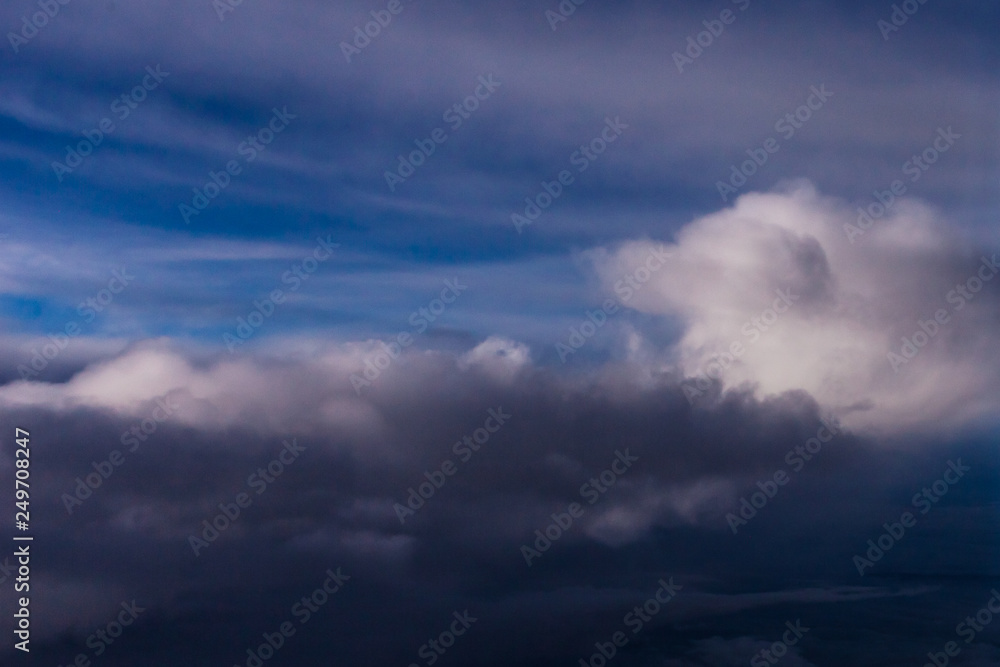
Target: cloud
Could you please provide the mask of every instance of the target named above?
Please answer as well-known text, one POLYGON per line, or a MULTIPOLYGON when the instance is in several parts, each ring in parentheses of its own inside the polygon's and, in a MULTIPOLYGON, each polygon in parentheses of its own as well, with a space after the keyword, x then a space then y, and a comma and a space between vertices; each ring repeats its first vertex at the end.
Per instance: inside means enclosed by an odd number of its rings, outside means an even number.
MULTIPOLYGON (((930 587, 859 586, 844 544, 861 546, 909 489, 929 480, 922 461, 888 464, 877 443, 845 433, 734 538, 722 516, 782 462, 785 453, 817 431, 819 405, 801 391, 763 398, 738 389, 691 407, 675 375, 648 373, 630 362, 612 362, 594 372, 569 375, 531 362, 523 343, 493 338, 460 352, 409 349, 360 397, 348 381, 379 342, 302 345, 239 358, 156 339, 95 359, 62 383, 14 381, 0 387, 0 416, 33 432, 46 471, 33 478, 32 508, 54 560, 39 565, 38 651, 64 662, 58 637, 85 638, 120 601, 136 597, 156 627, 178 628, 209 613, 214 628, 228 626, 265 630, 329 567, 343 566, 358 587, 340 601, 344 609, 317 623, 316 639, 303 631, 301 650, 330 658, 329 633, 341 624, 377 625, 391 657, 404 661, 437 628, 412 625, 412 618, 446 618, 455 608, 476 608, 491 624, 470 646, 524 665, 526 656, 560 656, 610 635, 627 611, 647 598, 659 577, 674 576, 686 587, 644 636, 676 660, 709 654, 711 636, 768 638, 768 627, 749 629, 747 617, 782 614, 775 628, 809 604, 810 616, 836 623, 863 601, 923 600, 930 587), (196 559, 187 540, 248 489, 254 502, 196 559), (585 511, 529 569, 519 551, 574 501, 585 511), (182 406, 134 451, 122 447, 121 434, 149 416, 163 393, 182 406), (69 515, 63 500, 115 450, 126 459, 69 515), (591 504, 581 491, 625 449, 639 460, 591 504), (294 438, 304 451, 258 496, 248 482, 294 438), (491 409, 511 416, 469 457, 455 447, 482 426, 491 409), (808 562, 830 563, 805 586, 787 581, 791 550, 808 562), (437 480, 414 515, 401 522, 394 507, 431 479, 437 480), (250 580, 268 582, 262 600, 250 604, 244 583, 250 580), (390 598, 400 617, 372 615, 390 598), (739 573, 754 567, 763 580, 748 584, 739 573), (80 587, 95 571, 103 576, 101 587, 80 587), (677 625, 685 626, 686 644, 670 640, 677 625), (743 549, 744 534, 761 541, 755 551, 743 549), (85 609, 65 605, 67 595, 83 601, 85 609), (814 516, 820 511, 825 519, 820 540, 814 516), (581 590, 578 581, 594 582, 592 591, 581 590)), ((371 648, 337 634, 340 658, 371 657, 371 648)), ((962 507, 948 525, 988 527, 962 507)), ((138 625, 134 636, 153 652, 167 649, 138 625)), ((0 476, 14 469, 9 452, 0 457, 0 476)), ((954 556, 975 560, 984 550, 954 556)), ((939 541, 919 547, 937 551, 939 541)))
POLYGON ((510 382, 523 368, 530 364, 530 350, 526 345, 501 337, 491 336, 458 359, 458 365, 460 369, 476 368, 496 379, 510 382))
MULTIPOLYGON (((997 415, 997 280, 958 309, 945 295, 979 271, 982 239, 995 238, 996 152, 995 2, 927 3, 886 41, 875 23, 891 10, 858 2, 724 3, 749 7, 681 74, 672 58, 719 14, 691 4, 585 3, 553 31, 543 3, 408 2, 349 63, 338 45, 383 11, 386 1, 239 3, 221 21, 211 0, 65 3, 29 43, 5 55, 0 95, 2 217, 0 256, 0 423, 31 431, 32 653, 38 664, 67 664, 132 598, 149 610, 94 662, 100 666, 240 664, 327 575, 341 566, 351 578, 270 662, 306 665, 425 665, 422 649, 464 608, 480 619, 436 665, 572 665, 608 640, 667 577, 684 587, 608 665, 744 665, 793 618, 812 628, 784 663, 912 665, 954 637, 955 623, 980 607, 996 582, 996 434, 974 428, 997 415), (778 129, 774 122, 803 103, 812 85, 836 95, 740 188, 741 198, 721 211, 715 183, 778 129), (229 355, 222 341, 308 252, 318 234, 340 242, 344 251, 287 298, 252 338, 229 355), (863 235, 843 228, 901 173, 901 165, 949 122, 963 138, 863 235), (861 578, 851 560, 959 456, 971 470, 861 578), (472 93, 481 74, 503 85, 393 193, 384 174, 444 122, 442 112, 472 93), (418 327, 409 318, 456 276, 471 289, 390 361, 382 344, 418 327), (830 411, 847 425, 780 488, 772 480, 830 411), (625 305, 563 365, 553 347, 613 295, 625 305), (523 235, 514 233, 509 219, 566 168, 575 179, 523 235), (245 168, 188 226, 176 208, 237 157, 245 168), (244 163, 238 146, 283 106, 297 116, 290 130, 244 163), (629 130, 583 173, 572 160, 608 118, 619 116, 629 130), (58 179, 51 167, 106 117, 116 125, 78 168, 58 179), (158 63, 170 76, 124 119, 109 105, 158 63), (136 281, 91 319, 80 311, 123 265, 136 281), (734 536, 725 515, 766 492, 767 502, 734 536), (557 528, 559 536, 529 568, 520 547, 557 528), (647 280, 641 263, 669 237, 673 256, 647 280), (227 527, 196 557, 189 541, 211 522, 227 527), (745 348, 715 382, 703 378, 736 341, 745 348), (620 450, 639 458, 620 478, 604 475, 620 450), (72 322, 80 334, 45 364, 58 336, 72 322), (808 177, 826 197, 801 182, 769 192, 782 178, 808 177), (627 299, 614 286, 625 277, 643 282, 627 299), (350 376, 366 372, 379 377, 356 393, 350 376), (33 362, 45 368, 26 382, 17 366, 33 362), (565 529, 558 527, 575 501, 584 511, 565 529), (301 455, 278 467, 290 441, 301 455), (493 414, 510 415, 483 439, 493 414), (253 499, 233 519, 241 492, 253 499), (950 321, 926 324, 943 307, 950 321)), ((28 0, 0 5, 0 23, 16 33, 41 6, 28 0)), ((7 431, 0 432, 0 479, 12 479, 16 461, 7 431)), ((985 632, 962 658, 998 662, 985 632)), ((0 634, 10 637, 13 618, 0 595, 0 634)), ((13 508, 13 485, 3 482, 0 506, 13 508)), ((0 586, 9 586, 9 562, 0 554, 0 586)), ((0 652, 3 665, 21 659, 8 644, 0 652)))
MULTIPOLYGON (((999 342, 995 321, 1000 288, 989 249, 961 247, 938 212, 914 200, 900 202, 861 236, 848 240, 849 226, 856 224, 857 213, 842 202, 821 196, 809 183, 797 182, 778 192, 745 194, 731 207, 695 220, 678 231, 672 260, 652 274, 626 305, 639 311, 680 318, 685 331, 676 349, 664 350, 664 358, 689 378, 719 378, 726 389, 750 384, 763 396, 802 389, 851 426, 881 432, 907 431, 931 425, 951 427, 979 420, 1000 408, 1000 367, 993 352, 999 342), (964 297, 955 289, 967 283, 980 291, 964 297), (916 341, 914 358, 902 337, 916 341), (947 320, 935 323, 936 312, 947 320)), ((596 268, 609 292, 624 272, 636 270, 656 243, 633 241, 594 255, 596 268)))

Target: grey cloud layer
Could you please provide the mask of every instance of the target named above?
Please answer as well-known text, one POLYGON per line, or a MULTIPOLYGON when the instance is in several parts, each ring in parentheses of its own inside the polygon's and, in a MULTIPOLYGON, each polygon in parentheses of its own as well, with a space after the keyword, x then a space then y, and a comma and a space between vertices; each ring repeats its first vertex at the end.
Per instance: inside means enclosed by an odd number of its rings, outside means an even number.
MULTIPOLYGON (((874 601, 923 609, 922 627, 933 628, 963 607, 956 597, 941 607, 935 570, 913 580, 883 576, 902 572, 974 528, 992 465, 973 440, 960 447, 976 472, 949 496, 948 523, 931 522, 878 566, 883 578, 858 578, 850 558, 937 470, 954 446, 902 457, 859 435, 843 434, 738 537, 730 533, 723 516, 781 464, 786 451, 814 434, 821 415, 814 401, 795 391, 763 402, 739 390, 690 406, 676 378, 667 374, 645 387, 635 366, 609 367, 589 380, 570 380, 517 361, 509 374, 482 365, 492 357, 413 354, 396 363, 363 398, 356 397, 347 378, 368 350, 333 347, 308 362, 194 359, 161 343, 139 345, 58 385, 16 382, 0 388, 5 421, 29 427, 38 443, 38 540, 50 546, 39 566, 39 627, 46 628, 40 653, 65 661, 121 599, 138 597, 154 623, 194 642, 208 613, 247 643, 274 624, 327 567, 342 566, 354 579, 312 628, 301 627, 301 665, 336 657, 364 664, 406 659, 453 609, 472 609, 481 620, 462 655, 490 664, 483 651, 527 665, 571 658, 621 625, 622 615, 652 594, 658 578, 673 576, 686 587, 633 648, 624 664, 641 664, 650 650, 670 659, 701 655, 720 632, 739 647, 744 636, 766 641, 789 618, 809 615, 817 625, 843 623, 874 601), (529 569, 518 549, 581 494, 579 486, 608 467, 619 449, 640 459, 529 569), (294 438, 304 450, 247 509, 196 559, 187 538, 248 486, 248 476, 279 454, 282 441, 294 438), (460 462, 453 445, 480 426, 491 407, 512 416, 403 526, 392 508, 447 458, 460 462), (151 414, 163 393, 179 406, 71 516, 61 498, 114 449, 125 450, 120 436, 151 414), (49 611, 57 590, 74 589, 75 611, 49 611), (609 534, 599 528, 607 515, 630 530, 609 534), (366 638, 375 634, 385 644, 373 650, 366 638), (101 572, 100 587, 82 585, 101 572)), ((132 643, 109 655, 105 664, 129 664, 131 646, 141 646, 156 659, 192 650, 153 639, 151 625, 138 624, 132 643)), ((984 573, 992 553, 989 543, 949 555, 940 567, 984 573)), ((802 649, 806 657, 838 650, 828 629, 818 629, 802 649)), ((211 641, 210 658, 235 661, 238 655, 211 641)))

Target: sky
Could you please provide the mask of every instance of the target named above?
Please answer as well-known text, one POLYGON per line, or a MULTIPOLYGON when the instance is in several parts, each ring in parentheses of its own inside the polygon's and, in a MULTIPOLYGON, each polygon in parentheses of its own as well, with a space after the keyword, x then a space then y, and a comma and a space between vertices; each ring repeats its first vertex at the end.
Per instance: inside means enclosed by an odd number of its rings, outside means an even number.
POLYGON ((1000 664, 996 438, 1000 435, 1000 310, 998 8, 987 0, 879 2, 510 2, 144 0, 132 3, 10 0, 0 11, 0 497, 5 508, 0 555, 3 664, 90 665, 664 665, 673 667, 1000 664), (30 581, 17 585, 15 475, 24 449, 30 450, 30 581), (15 634, 22 595, 30 594, 30 652, 15 634))

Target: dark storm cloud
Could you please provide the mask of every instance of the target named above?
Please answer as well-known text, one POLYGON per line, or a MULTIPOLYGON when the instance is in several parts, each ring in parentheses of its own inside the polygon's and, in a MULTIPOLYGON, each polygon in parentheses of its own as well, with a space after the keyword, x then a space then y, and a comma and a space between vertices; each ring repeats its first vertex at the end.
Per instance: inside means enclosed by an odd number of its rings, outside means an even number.
POLYGON ((665 375, 646 388, 635 385, 635 368, 610 369, 588 380, 571 380, 521 364, 507 373, 481 359, 462 362, 449 355, 407 355, 359 399, 347 380, 352 367, 336 349, 306 363, 191 360, 158 345, 145 345, 84 372, 65 385, 5 387, 5 421, 30 429, 34 441, 38 540, 39 655, 68 662, 121 601, 136 598, 148 615, 101 659, 102 664, 129 664, 139 647, 152 664, 180 657, 202 665, 209 657, 193 649, 221 631, 230 639, 213 643, 212 660, 238 662, 246 647, 288 619, 300 628, 280 658, 308 665, 335 658, 364 664, 416 662, 419 646, 445 629, 453 611, 467 610, 478 619, 449 659, 480 664, 574 662, 620 629, 633 637, 622 664, 708 655, 722 646, 756 648, 779 637, 784 622, 800 618, 812 629, 799 650, 803 658, 837 652, 837 626, 862 634, 879 614, 904 606, 921 615, 898 625, 910 637, 919 626, 944 637, 967 605, 990 590, 988 580, 971 578, 942 599, 942 576, 953 571, 989 573, 994 541, 956 551, 953 546, 987 530, 979 518, 995 496, 986 483, 996 468, 973 438, 945 447, 922 444, 891 451, 861 435, 842 432, 733 536, 725 518, 779 469, 789 470, 785 454, 817 433, 822 415, 813 400, 795 392, 763 401, 734 390, 692 408, 675 379, 665 375), (957 456, 972 469, 864 578, 851 560, 912 504, 910 496, 934 481, 957 456), (301 627, 290 609, 339 566, 352 579, 301 627), (684 588, 633 636, 623 617, 671 578, 684 588), (585 513, 528 566, 522 551, 574 501, 585 513), (213 541, 192 546, 191 536, 214 537, 203 527, 244 492, 252 501, 213 541), (82 503, 70 501, 81 478, 106 467, 114 449, 125 459, 82 503), (393 508, 430 477, 441 485, 411 516, 393 508), (504 422, 476 452, 456 444, 488 422, 491 415, 504 422), (619 479, 599 494, 580 489, 590 479, 613 467, 619 479), (73 591, 73 607, 57 609, 58 591, 73 591), (635 460, 627 470, 612 464, 624 449, 635 460), (265 484, 268 463, 283 458, 280 472, 265 484), (445 459, 458 470, 440 482, 445 459), (281 455, 284 442, 295 442, 296 456, 281 455), (185 388, 152 394, 174 383, 185 388), (601 524, 613 515, 616 531, 601 524))

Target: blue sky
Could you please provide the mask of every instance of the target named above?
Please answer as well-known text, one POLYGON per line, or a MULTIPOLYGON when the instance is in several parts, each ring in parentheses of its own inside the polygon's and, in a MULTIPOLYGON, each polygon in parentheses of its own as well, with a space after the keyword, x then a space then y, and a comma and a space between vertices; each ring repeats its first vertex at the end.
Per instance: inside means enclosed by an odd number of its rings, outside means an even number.
MULTIPOLYGON (((912 196, 948 210, 949 223, 967 236, 988 237, 996 192, 996 144, 996 94, 989 65, 997 47, 987 27, 992 9, 987 3, 963 3, 961 11, 928 5, 885 41, 876 26, 886 8, 811 3, 795 10, 749 5, 699 57, 679 73, 670 56, 726 6, 667 11, 630 3, 584 5, 553 32, 540 8, 510 3, 492 13, 458 6, 429 14, 410 4, 349 64, 336 47, 368 13, 365 6, 300 3, 286 9, 277 25, 267 10, 241 6, 220 22, 206 2, 171 6, 188 20, 173 22, 158 4, 66 7, 28 43, 5 51, 2 164, 8 251, 19 275, 70 234, 76 252, 59 260, 74 277, 75 291, 50 278, 17 295, 38 305, 4 308, 11 330, 37 335, 59 325, 91 287, 80 275, 127 262, 141 277, 92 332, 96 335, 152 336, 177 333, 177 316, 167 306, 200 308, 200 327, 182 327, 209 344, 260 291, 320 234, 332 234, 343 250, 262 335, 291 331, 329 332, 340 340, 391 334, 399 311, 426 301, 433 284, 456 271, 479 284, 449 317, 449 326, 480 339, 496 332, 544 341, 584 308, 600 301, 578 252, 643 237, 667 242, 691 219, 724 208, 716 183, 771 136, 781 147, 741 191, 765 191, 787 179, 808 178, 824 194, 861 204, 900 175, 900 166, 947 125, 973 140, 962 141, 911 189, 912 196), (598 135, 606 116, 618 116, 630 126, 531 226, 518 235, 509 218, 562 170, 575 150, 598 135), (188 225, 177 210, 229 160, 245 161, 237 146, 269 121, 274 107, 286 108, 297 117, 188 225), (390 193, 383 174, 439 126, 451 135, 407 181, 390 193), (80 167, 59 180, 51 167, 105 117, 117 125, 80 167), (805 102, 812 86, 824 84, 835 94, 788 140, 774 130, 776 122, 805 102), (492 74, 501 85, 454 131, 443 112, 476 91, 478 76, 492 74), (170 73, 121 121, 111 102, 142 82, 147 65, 170 73), (241 243, 222 258, 206 257, 205 249, 241 243), (523 289, 495 291, 489 285, 513 281, 523 289), (949 48, 955 34, 962 34, 962 49, 949 48)), ((22 10, 12 5, 5 9, 6 23, 17 24, 22 10)))

